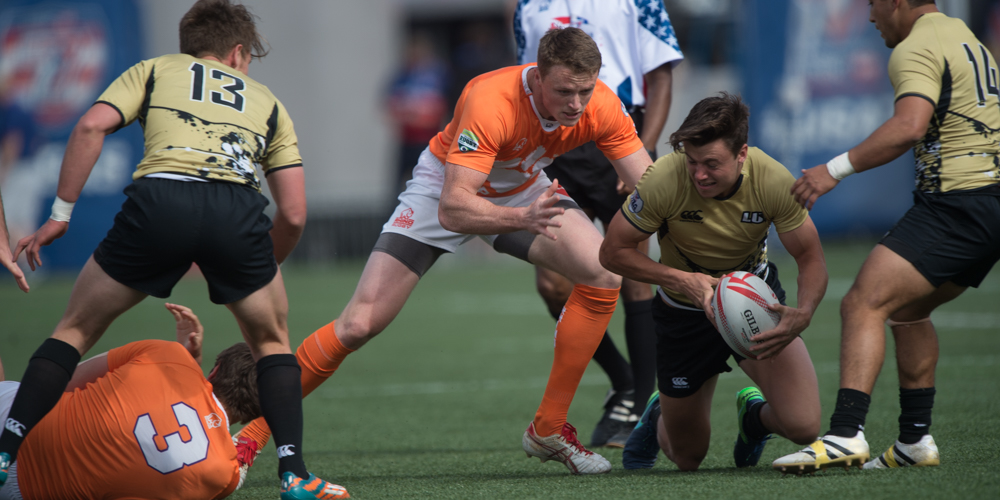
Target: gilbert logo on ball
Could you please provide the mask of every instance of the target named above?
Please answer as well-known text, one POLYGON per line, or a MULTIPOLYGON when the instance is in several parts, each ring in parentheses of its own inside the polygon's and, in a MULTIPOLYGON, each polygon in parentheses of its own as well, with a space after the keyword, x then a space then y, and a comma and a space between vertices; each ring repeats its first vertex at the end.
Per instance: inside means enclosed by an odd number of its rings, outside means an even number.
POLYGON ((780 315, 768 309, 768 305, 780 303, 774 293, 764 281, 752 273, 740 271, 723 275, 719 282, 712 299, 712 306, 718 330, 727 344, 735 351, 751 359, 756 356, 749 349, 755 343, 754 338, 760 333, 773 329, 780 320, 780 315))

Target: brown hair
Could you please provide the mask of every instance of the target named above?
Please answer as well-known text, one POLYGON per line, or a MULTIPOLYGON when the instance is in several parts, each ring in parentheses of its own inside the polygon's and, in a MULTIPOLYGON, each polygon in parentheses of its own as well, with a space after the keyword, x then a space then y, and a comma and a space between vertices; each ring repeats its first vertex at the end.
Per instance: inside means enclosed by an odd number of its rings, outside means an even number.
POLYGON ((680 127, 670 137, 670 144, 676 150, 681 149, 685 143, 695 146, 702 146, 722 138, 734 155, 739 154, 740 149, 747 143, 750 111, 739 96, 721 92, 719 96, 706 98, 697 103, 691 110, 680 127))
POLYGON ((208 55, 222 58, 238 44, 242 44, 244 52, 258 59, 263 58, 269 51, 265 46, 267 41, 256 31, 255 20, 259 18, 254 15, 243 5, 230 3, 230 0, 198 0, 182 18, 180 22, 180 52, 197 57, 208 55))
POLYGON ((601 67, 601 54, 594 40, 583 31, 577 28, 568 27, 560 29, 551 29, 540 39, 537 57, 537 66, 543 77, 547 75, 553 66, 560 65, 565 66, 575 73, 583 73, 591 75, 599 72, 601 67))
POLYGON ((224 406, 230 418, 245 424, 260 416, 261 412, 257 388, 257 376, 256 365, 249 347, 246 343, 240 342, 220 352, 216 358, 216 371, 211 381, 215 395, 224 406))

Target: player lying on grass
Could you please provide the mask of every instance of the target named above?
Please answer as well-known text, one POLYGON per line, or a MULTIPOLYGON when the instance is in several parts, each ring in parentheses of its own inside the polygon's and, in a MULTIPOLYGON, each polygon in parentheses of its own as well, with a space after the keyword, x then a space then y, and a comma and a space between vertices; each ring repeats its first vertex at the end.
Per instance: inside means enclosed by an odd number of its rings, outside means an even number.
MULTIPOLYGON (((71 498, 215 499, 230 495, 240 484, 240 469, 235 448, 228 430, 230 424, 248 422, 260 415, 254 359, 246 343, 238 343, 220 353, 207 379, 201 371, 203 329, 197 318, 187 307, 165 304, 176 320, 177 342, 147 340, 127 344, 81 363, 57 405, 28 435, 0 493, 0 500, 71 498)), ((5 419, 20 383, 0 381, 0 418, 5 419)))
MULTIPOLYGON (((478 234, 500 251, 562 274, 576 284, 556 328, 554 361, 542 402, 521 440, 526 454, 563 463, 574 473, 588 474, 609 472, 611 463, 579 444, 574 427, 566 422, 567 412, 579 383, 615 309, 621 278, 602 268, 597 258, 602 236, 594 225, 542 170, 555 156, 593 140, 631 187, 651 161, 618 97, 598 79, 602 58, 594 40, 577 28, 548 31, 539 44, 539 63, 505 68, 474 78, 462 92, 451 123, 431 141, 414 170, 414 174, 368 260, 355 293, 338 319, 307 337, 296 353, 303 370, 303 392, 307 395, 334 372, 346 356, 379 334, 397 316, 418 281, 441 254, 452 251, 478 234)), ((259 419, 239 433, 247 446, 266 444, 269 432, 259 419)))
POLYGON ((828 277, 819 236, 806 210, 796 204, 788 190, 795 179, 782 165, 758 149, 747 147, 749 110, 739 98, 725 93, 699 101, 670 140, 675 152, 659 159, 647 172, 609 226, 601 251, 601 263, 609 270, 635 280, 658 285, 659 299, 654 302, 654 320, 657 326, 657 356, 659 395, 651 397, 640 421, 626 443, 622 461, 627 469, 653 467, 660 449, 684 472, 697 469, 709 450, 711 404, 719 373, 731 371, 726 361, 731 357, 760 388, 749 387, 737 393, 738 434, 734 448, 736 467, 756 465, 772 432, 800 444, 811 442, 819 432, 820 410, 816 373, 801 335, 825 293, 828 277), (730 348, 713 325, 710 302, 719 276, 732 271, 748 271, 760 277, 772 288, 782 304, 771 307, 782 316, 777 328, 757 334, 756 359, 745 359, 730 348), (768 261, 766 238, 772 222, 781 241, 799 266, 797 308, 787 307, 775 264, 768 261), (659 263, 637 250, 638 243, 657 233, 662 254, 659 263))
POLYGON ((810 472, 832 466, 864 465, 864 469, 939 465, 939 451, 929 431, 935 392, 935 371, 939 353, 937 335, 929 315, 938 307, 960 296, 969 286, 978 287, 1000 256, 1000 95, 996 60, 961 20, 940 14, 932 0, 875 0, 870 3, 870 18, 892 51, 888 71, 895 93, 894 115, 856 147, 825 164, 804 171, 791 191, 807 209, 848 175, 885 165, 913 147, 916 170, 914 205, 871 251, 841 306, 842 329, 840 363, 840 388, 828 433, 804 450, 777 459, 774 468, 790 472, 810 472), (885 325, 890 326, 895 340, 900 404, 899 433, 895 443, 876 460, 865 463, 871 452, 863 430, 874 386, 885 358, 885 325))
MULTIPOLYGON (((144 131, 144 155, 125 192, 128 197, 108 234, 81 270, 60 323, 34 354, 20 382, 32 395, 15 398, 8 417, 10 423, 0 436, 0 485, 8 463, 16 459, 20 444, 39 420, 55 405, 79 361, 117 317, 150 295, 164 299, 195 262, 207 281, 211 301, 229 307, 256 359, 262 415, 274 429, 279 452, 278 471, 283 492, 317 479, 306 468, 302 451, 301 371, 290 348, 287 323, 288 305, 279 265, 294 248, 304 228, 306 213, 304 176, 294 128, 286 110, 268 88, 247 76, 252 58, 267 55, 253 15, 243 6, 224 0, 198 0, 183 17, 179 25, 180 52, 140 62, 118 77, 76 124, 67 144, 52 215, 36 233, 19 241, 15 256, 23 250, 32 269, 41 264, 39 248, 52 243, 68 231, 71 212, 102 149, 105 136, 138 120, 144 131), (269 201, 262 195, 257 167, 264 173, 277 208, 273 220, 263 212, 269 201)), ((343 489, 332 484, 324 495, 334 495, 343 489)))

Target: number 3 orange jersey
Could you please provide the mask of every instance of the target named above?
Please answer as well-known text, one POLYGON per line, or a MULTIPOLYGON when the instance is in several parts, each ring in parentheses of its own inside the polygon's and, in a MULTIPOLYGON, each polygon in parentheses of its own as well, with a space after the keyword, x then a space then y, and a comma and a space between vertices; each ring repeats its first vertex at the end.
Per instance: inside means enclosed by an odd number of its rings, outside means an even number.
POLYGON ((146 339, 108 352, 109 373, 83 388, 64 395, 55 408, 32 430, 19 453, 17 463, 20 488, 25 500, 50 498, 155 499, 202 499, 221 498, 234 491, 239 479, 236 451, 228 431, 228 418, 196 362, 180 343, 146 339))

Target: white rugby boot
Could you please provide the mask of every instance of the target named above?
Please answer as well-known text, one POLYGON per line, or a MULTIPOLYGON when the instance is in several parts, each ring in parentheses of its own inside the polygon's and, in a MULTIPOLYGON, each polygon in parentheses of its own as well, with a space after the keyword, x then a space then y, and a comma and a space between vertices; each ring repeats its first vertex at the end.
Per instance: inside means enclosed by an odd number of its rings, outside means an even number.
POLYGON ((564 424, 560 434, 542 437, 537 435, 533 422, 528 427, 522 438, 523 448, 529 458, 533 456, 540 458, 543 463, 549 460, 561 461, 573 474, 597 474, 606 473, 611 470, 611 463, 600 455, 588 450, 578 441, 576 428, 568 423, 564 424))
POLYGON ((825 435, 813 443, 799 451, 779 458, 772 463, 772 467, 779 472, 795 474, 814 473, 820 470, 832 467, 842 467, 846 469, 852 466, 861 467, 869 459, 870 449, 862 431, 858 431, 855 437, 848 438, 831 435, 825 435))
POLYGON ((931 435, 926 434, 915 444, 903 444, 897 440, 894 445, 877 458, 868 462, 862 467, 866 470, 888 468, 936 466, 940 464, 940 457, 938 449, 931 435))

